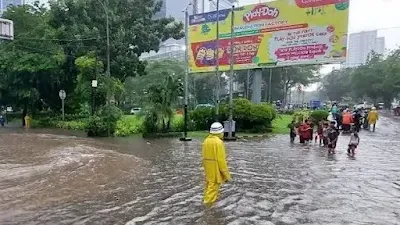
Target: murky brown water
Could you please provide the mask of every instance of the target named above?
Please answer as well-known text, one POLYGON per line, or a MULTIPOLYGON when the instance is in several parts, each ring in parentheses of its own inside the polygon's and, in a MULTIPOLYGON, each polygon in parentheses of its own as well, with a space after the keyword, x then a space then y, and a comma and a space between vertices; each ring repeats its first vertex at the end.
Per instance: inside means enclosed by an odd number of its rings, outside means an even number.
POLYGON ((0 225, 102 224, 106 225, 163 224, 241 224, 279 225, 290 224, 360 224, 383 225, 400 224, 400 121, 389 118, 382 118, 375 133, 362 132, 361 143, 356 158, 349 158, 345 153, 348 137, 340 137, 337 155, 328 157, 324 149, 314 146, 289 145, 287 136, 279 136, 269 140, 227 143, 229 161, 234 181, 224 186, 220 200, 213 209, 206 211, 201 204, 203 179, 200 158, 200 142, 181 143, 175 140, 146 141, 139 139, 87 139, 83 137, 67 135, 53 131, 25 131, 13 129, 0 129, 0 225))

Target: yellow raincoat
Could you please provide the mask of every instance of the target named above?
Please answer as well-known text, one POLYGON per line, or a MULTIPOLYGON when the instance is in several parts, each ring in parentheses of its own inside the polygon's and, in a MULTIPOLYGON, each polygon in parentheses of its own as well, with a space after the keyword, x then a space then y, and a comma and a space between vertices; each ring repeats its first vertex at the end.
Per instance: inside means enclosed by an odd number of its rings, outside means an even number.
POLYGON ((368 117, 368 121, 370 125, 375 124, 376 124, 377 120, 379 119, 379 115, 377 111, 375 110, 373 110, 369 112, 368 117))
POLYGON ((211 205, 217 200, 220 186, 223 183, 231 180, 231 176, 229 170, 227 166, 226 157, 225 147, 223 142, 219 136, 215 134, 210 134, 205 140, 202 147, 202 153, 203 165, 205 173, 205 181, 204 200, 204 204, 211 205))

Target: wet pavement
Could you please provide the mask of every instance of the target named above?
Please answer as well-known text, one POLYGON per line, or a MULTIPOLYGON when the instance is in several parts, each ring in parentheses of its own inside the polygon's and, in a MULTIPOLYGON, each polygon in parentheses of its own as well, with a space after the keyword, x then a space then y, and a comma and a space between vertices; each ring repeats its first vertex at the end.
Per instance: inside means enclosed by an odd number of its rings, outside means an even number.
POLYGON ((346 156, 346 148, 349 136, 340 137, 336 156, 328 156, 326 150, 313 144, 309 146, 290 145, 288 136, 279 136, 265 140, 227 143, 229 165, 234 181, 224 186, 218 203, 211 209, 205 210, 202 205, 203 180, 200 157, 200 140, 182 144, 176 140, 166 140, 146 141, 138 138, 120 139, 88 139, 75 134, 45 130, 26 131, 14 129, 0 129, 0 225, 102 224, 106 225, 173 224, 241 225, 252 224, 268 225, 303 224, 358 224, 385 225, 400 224, 400 120, 384 116, 378 123, 376 133, 362 132, 360 145, 354 158, 346 156))

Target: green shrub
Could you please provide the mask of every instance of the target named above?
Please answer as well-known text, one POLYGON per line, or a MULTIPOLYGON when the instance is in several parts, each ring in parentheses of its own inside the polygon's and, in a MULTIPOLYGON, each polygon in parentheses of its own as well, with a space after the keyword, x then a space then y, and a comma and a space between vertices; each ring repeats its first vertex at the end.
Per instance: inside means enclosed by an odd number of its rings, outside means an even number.
POLYGON ((293 115, 295 112, 295 110, 291 109, 280 109, 279 112, 279 114, 288 115, 293 115))
POLYGON ((91 106, 87 103, 81 103, 79 106, 79 111, 77 115, 78 117, 83 118, 88 118, 91 114, 91 110, 92 112, 91 106))
MULTIPOLYGON (((249 132, 262 133, 266 132, 271 131, 272 126, 272 122, 277 116, 276 110, 272 106, 268 104, 252 104, 249 100, 242 98, 234 99, 233 106, 233 118, 236 122, 236 131, 241 132, 249 132)), ((229 106, 226 104, 221 107, 221 114, 223 120, 227 120, 229 113, 229 106)))
POLYGON ((157 121, 158 123, 158 118, 157 111, 154 109, 150 109, 145 111, 144 116, 143 123, 140 130, 144 136, 151 134, 154 134, 158 132, 158 126, 157 121))
POLYGON ((120 109, 113 105, 107 105, 103 107, 102 107, 95 116, 90 117, 90 118, 85 130, 87 131, 89 136, 98 136, 102 137, 107 136, 113 136, 116 130, 118 120, 120 120, 122 116, 122 113, 120 109))
POLYGON ((329 114, 329 112, 324 110, 315 110, 317 111, 313 111, 310 115, 310 116, 313 120, 313 121, 317 123, 318 122, 325 120, 326 120, 329 114))
POLYGON ((172 121, 172 131, 175 132, 183 132, 184 130, 184 117, 180 115, 175 115, 172 121))
POLYGON ((201 107, 189 112, 188 117, 189 129, 195 131, 201 131, 208 130, 212 123, 216 121, 217 119, 216 115, 215 108, 207 107, 201 107))
POLYGON ((310 112, 305 110, 301 111, 296 111, 293 115, 293 120, 297 123, 295 124, 299 124, 301 123, 310 117, 310 112))
POLYGON ((89 137, 105 137, 109 136, 109 131, 107 126, 105 122, 97 115, 90 117, 85 129, 89 137))
POLYGON ((130 116, 123 116, 122 119, 118 120, 115 135, 117 136, 121 136, 123 137, 131 135, 140 133, 140 128, 141 126, 143 121, 141 117, 132 115, 130 116))

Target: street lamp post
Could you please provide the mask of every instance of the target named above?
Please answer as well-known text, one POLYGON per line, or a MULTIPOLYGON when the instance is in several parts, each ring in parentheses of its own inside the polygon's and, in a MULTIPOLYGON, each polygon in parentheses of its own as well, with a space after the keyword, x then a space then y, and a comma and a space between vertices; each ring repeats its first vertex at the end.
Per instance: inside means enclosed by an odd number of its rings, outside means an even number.
POLYGON ((184 89, 184 117, 184 137, 179 140, 184 141, 191 141, 191 139, 187 137, 188 127, 188 82, 189 70, 189 14, 188 10, 189 6, 193 3, 189 3, 184 10, 185 16, 185 68, 184 89))

